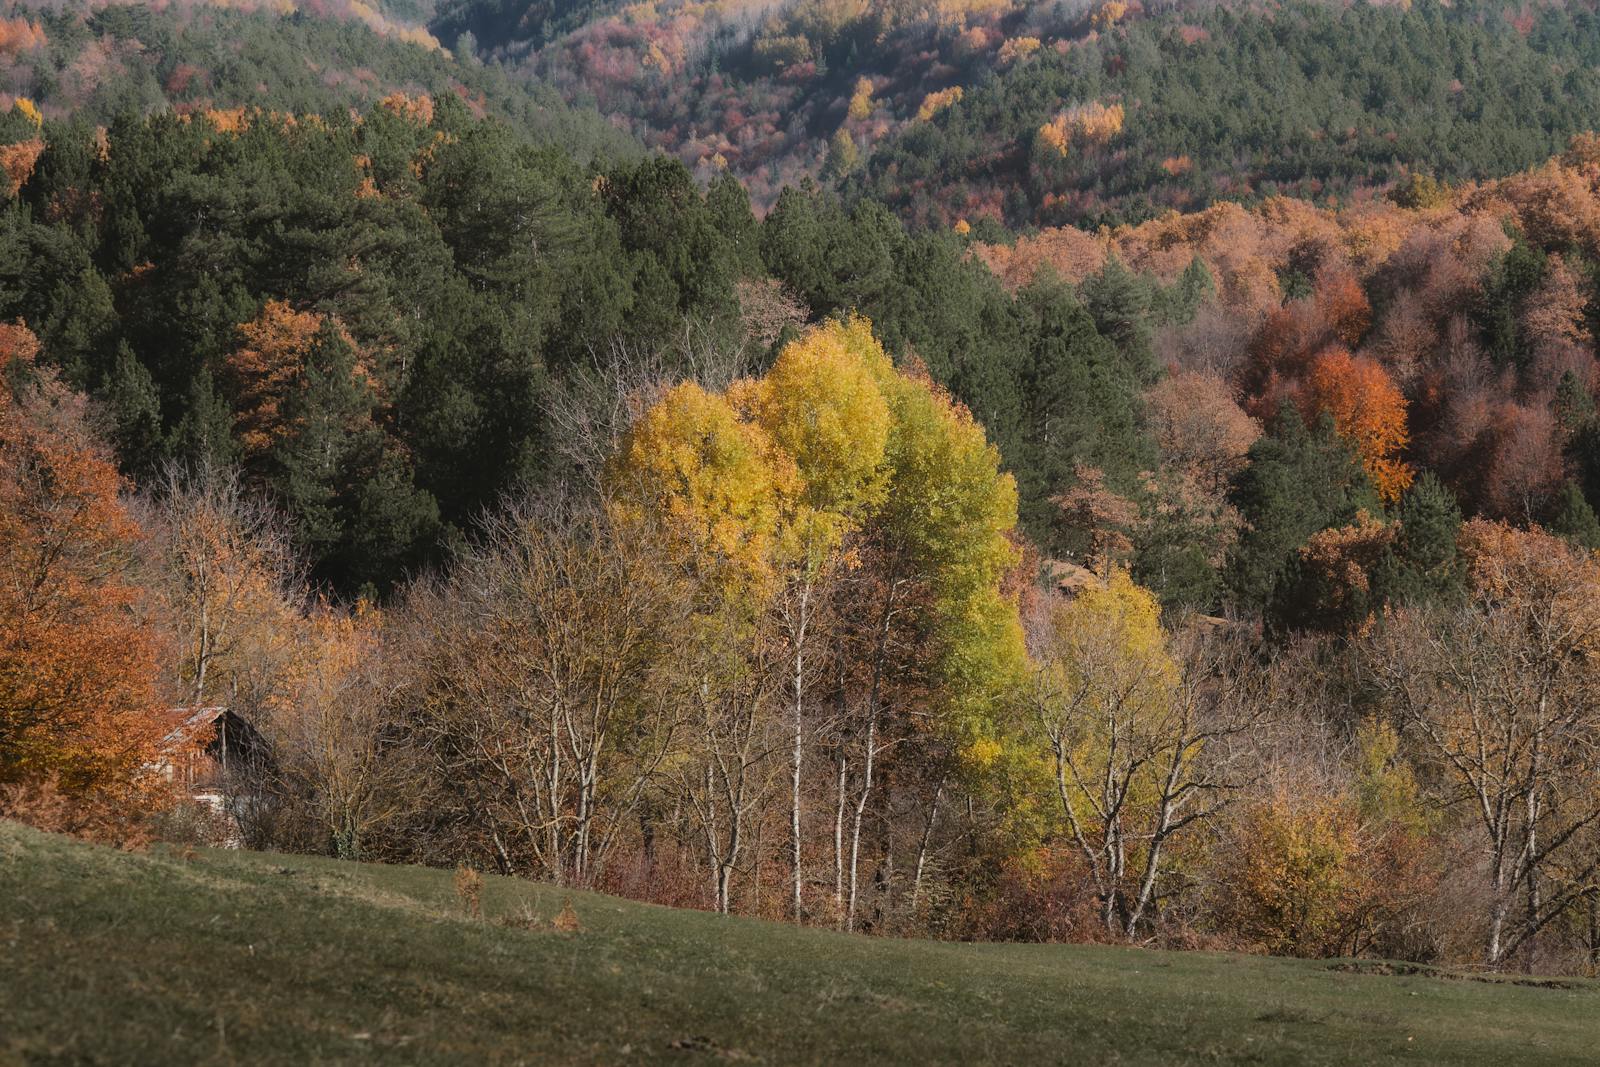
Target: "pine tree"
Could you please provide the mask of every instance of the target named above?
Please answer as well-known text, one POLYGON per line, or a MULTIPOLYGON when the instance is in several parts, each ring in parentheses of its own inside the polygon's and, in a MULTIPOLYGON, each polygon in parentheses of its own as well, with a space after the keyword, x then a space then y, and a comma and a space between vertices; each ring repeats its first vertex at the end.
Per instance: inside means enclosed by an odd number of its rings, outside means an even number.
POLYGON ((1153 282, 1130 271, 1113 252, 1099 271, 1084 279, 1079 292, 1101 333, 1117 345, 1130 370, 1146 385, 1153 383, 1157 375, 1152 349, 1151 310, 1153 299, 1153 282))
POLYGON ((1600 550, 1600 520, 1577 485, 1569 480, 1557 498, 1549 526, 1549 530, 1575 545, 1591 551, 1600 550))
POLYGON ((104 387, 103 397, 112 419, 112 436, 122 469, 129 472, 147 472, 156 468, 165 454, 159 396, 150 372, 137 358, 125 342, 121 341, 112 371, 104 387))
POLYGON ((1435 474, 1426 471, 1412 486, 1399 504, 1399 530, 1391 550, 1374 575, 1374 587, 1378 600, 1398 604, 1425 604, 1446 601, 1462 590, 1464 578, 1457 556, 1457 542, 1462 522, 1462 514, 1454 495, 1435 474))
POLYGON ((1235 479, 1231 498, 1249 525, 1228 559, 1228 583, 1241 604, 1265 609, 1290 577, 1299 548, 1319 530, 1352 523, 1361 509, 1378 516, 1382 509, 1375 489, 1359 460, 1341 438, 1327 416, 1309 428, 1293 408, 1285 404, 1272 433, 1262 437, 1251 447, 1248 467, 1235 479))
POLYGON ((1203 304, 1213 299, 1216 294, 1216 283, 1210 268, 1197 254, 1177 281, 1165 294, 1165 318, 1169 324, 1180 325, 1189 323, 1203 304))

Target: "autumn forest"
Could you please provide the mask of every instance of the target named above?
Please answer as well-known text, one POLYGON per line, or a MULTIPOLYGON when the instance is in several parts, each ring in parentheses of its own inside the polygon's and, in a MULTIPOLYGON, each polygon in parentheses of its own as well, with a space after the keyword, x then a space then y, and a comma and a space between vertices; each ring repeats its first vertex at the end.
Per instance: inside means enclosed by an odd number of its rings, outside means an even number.
POLYGON ((500 0, 150 4, 0 1, 0 816, 122 848, 224 846, 507 875, 663 904, 862 933, 960 941, 1096 942, 1596 977, 1600 954, 1600 17, 1592 3, 1163 0, 565 4, 500 0), (180 769, 227 749, 204 791, 180 769))

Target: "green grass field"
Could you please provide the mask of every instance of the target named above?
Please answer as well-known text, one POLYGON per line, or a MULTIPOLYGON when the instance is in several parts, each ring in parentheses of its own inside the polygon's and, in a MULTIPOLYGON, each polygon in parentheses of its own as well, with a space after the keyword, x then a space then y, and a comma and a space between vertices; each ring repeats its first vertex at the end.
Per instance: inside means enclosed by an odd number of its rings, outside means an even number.
POLYGON ((583 929, 565 934, 550 927, 567 893, 514 879, 485 879, 483 920, 464 918, 449 872, 248 853, 119 854, 0 822, 0 1063, 712 1063, 1021 1063, 1594 1064, 1600 1056, 1600 985, 1580 982, 1522 985, 1404 974, 1355 973, 1324 962, 1091 947, 954 944, 874 939, 570 894, 583 929), (530 914, 542 920, 529 930, 502 921, 530 914))

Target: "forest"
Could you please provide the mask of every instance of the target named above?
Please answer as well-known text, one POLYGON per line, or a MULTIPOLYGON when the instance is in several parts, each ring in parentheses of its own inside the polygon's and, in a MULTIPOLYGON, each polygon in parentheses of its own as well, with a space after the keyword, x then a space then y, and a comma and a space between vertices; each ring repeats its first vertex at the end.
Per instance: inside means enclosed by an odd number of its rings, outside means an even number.
MULTIPOLYGON (((0 814, 112 844, 188 841, 513 875, 661 903, 870 933, 969 940, 1096 941, 1588 975, 1600 968, 1600 517, 1600 138, 1556 122, 1456 169, 1363 169, 1366 195, 1324 199, 1197 187, 1195 210, 1073 215, 1074 225, 1009 233, 1000 222, 939 226, 854 179, 789 184, 764 203, 728 168, 704 175, 564 104, 540 112, 510 80, 490 107, 461 81, 391 87, 378 77, 359 93, 270 100, 15 97, 0 128, 0 814), (221 812, 185 798, 165 773, 190 715, 225 707, 262 738, 258 754, 229 768, 221 812)), ((1136 113, 1105 104, 1044 122, 1072 151, 1136 113)), ((1345 18, 1434 18, 1446 40, 1478 23, 1420 5, 1345 18)), ((325 19, 289 23, 390 48, 375 27, 325 19)), ((954 123, 989 90, 972 90, 919 123, 954 123)), ((70 49, 65 23, 24 21, 55 44, 70 49)), ((1290 7, 1277 32, 1329 16, 1290 7)), ((1101 22, 1098 41, 1136 39, 1101 22)))

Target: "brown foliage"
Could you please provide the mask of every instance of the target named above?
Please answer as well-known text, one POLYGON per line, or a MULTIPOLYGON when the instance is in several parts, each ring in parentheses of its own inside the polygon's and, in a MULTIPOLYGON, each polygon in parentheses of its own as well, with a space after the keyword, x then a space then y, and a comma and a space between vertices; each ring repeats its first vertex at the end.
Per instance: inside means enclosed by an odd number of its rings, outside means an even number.
POLYGON ((1083 560, 1086 565, 1097 570, 1125 562, 1131 556, 1134 546, 1128 532, 1139 516, 1137 505, 1106 487, 1103 473, 1099 469, 1080 464, 1075 465, 1074 487, 1052 499, 1059 509, 1058 524, 1083 546, 1083 560))
POLYGON ((1259 425, 1239 408, 1225 382, 1217 374, 1202 372, 1179 372, 1162 380, 1145 394, 1146 412, 1163 461, 1177 467, 1208 491, 1221 491, 1245 463, 1247 452, 1261 432, 1259 425))
POLYGON ((24 327, 0 327, 0 377, 17 386, 0 385, 0 783, 54 781, 52 788, 72 797, 99 794, 122 803, 130 811, 155 803, 159 794, 152 770, 168 726, 157 688, 157 648, 135 613, 142 593, 127 580, 131 550, 140 533, 117 496, 123 485, 108 452, 88 431, 83 401, 33 362, 38 343, 24 327))
POLYGON ((1371 575, 1394 540, 1397 531, 1361 511, 1353 525, 1317 532, 1300 550, 1301 567, 1310 589, 1315 591, 1314 615, 1326 628, 1352 633, 1365 629, 1371 623, 1371 575))
POLYGON ((453 880, 454 891, 464 913, 471 918, 482 919, 482 901, 483 877, 477 870, 463 863, 458 865, 453 880))

